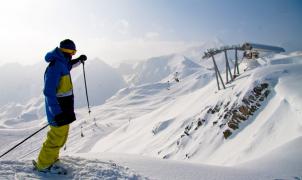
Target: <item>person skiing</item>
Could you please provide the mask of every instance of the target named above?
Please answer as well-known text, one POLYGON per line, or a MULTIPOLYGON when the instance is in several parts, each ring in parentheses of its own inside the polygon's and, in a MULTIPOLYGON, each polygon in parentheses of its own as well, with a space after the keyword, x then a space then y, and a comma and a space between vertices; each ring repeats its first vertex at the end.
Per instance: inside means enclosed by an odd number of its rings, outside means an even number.
POLYGON ((53 171, 58 171, 59 174, 63 173, 59 166, 59 154, 60 150, 64 145, 67 139, 69 130, 69 124, 76 120, 74 109, 74 100, 73 87, 70 73, 71 69, 77 66, 87 60, 86 55, 82 55, 77 58, 72 60, 72 56, 76 54, 76 47, 74 42, 68 38, 60 42, 60 46, 51 51, 46 54, 45 59, 49 64, 45 71, 44 78, 44 88, 43 92, 45 97, 45 103, 47 119, 50 127, 46 139, 43 144, 37 159, 37 161, 33 161, 35 169, 42 172, 53 171))

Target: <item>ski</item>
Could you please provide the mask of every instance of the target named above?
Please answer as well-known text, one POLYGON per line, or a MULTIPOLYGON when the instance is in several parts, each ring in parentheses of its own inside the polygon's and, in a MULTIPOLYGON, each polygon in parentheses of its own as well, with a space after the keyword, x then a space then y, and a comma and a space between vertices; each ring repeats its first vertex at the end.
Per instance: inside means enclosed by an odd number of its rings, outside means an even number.
POLYGON ((37 162, 34 160, 32 160, 33 166, 34 166, 33 170, 36 172, 47 174, 65 175, 67 175, 67 169, 64 168, 60 166, 56 165, 56 163, 55 163, 48 168, 42 170, 38 170, 37 166, 37 162))

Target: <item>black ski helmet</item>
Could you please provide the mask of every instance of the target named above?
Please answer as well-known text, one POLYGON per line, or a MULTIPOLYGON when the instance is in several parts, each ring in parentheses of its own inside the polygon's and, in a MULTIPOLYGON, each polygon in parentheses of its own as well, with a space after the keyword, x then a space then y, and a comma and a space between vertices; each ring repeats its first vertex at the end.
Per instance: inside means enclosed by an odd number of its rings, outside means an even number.
POLYGON ((60 48, 68 49, 72 50, 76 50, 76 46, 74 42, 73 41, 69 39, 66 39, 60 42, 60 48))

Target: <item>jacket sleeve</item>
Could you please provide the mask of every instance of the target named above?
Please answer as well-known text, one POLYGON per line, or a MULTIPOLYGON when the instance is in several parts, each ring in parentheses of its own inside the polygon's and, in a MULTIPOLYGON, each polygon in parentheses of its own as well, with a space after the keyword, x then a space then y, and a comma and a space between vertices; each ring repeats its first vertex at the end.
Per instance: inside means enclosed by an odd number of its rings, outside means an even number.
POLYGON ((60 72, 60 67, 57 62, 53 65, 48 67, 45 73, 44 80, 44 91, 45 99, 47 103, 48 107, 45 107, 49 109, 49 110, 53 115, 54 116, 58 114, 62 113, 62 111, 56 96, 56 91, 59 84, 60 79, 61 75, 60 77, 61 70, 60 72))
POLYGON ((82 62, 78 59, 74 59, 75 60, 71 60, 69 63, 69 70, 70 70, 80 65, 81 63, 82 62))

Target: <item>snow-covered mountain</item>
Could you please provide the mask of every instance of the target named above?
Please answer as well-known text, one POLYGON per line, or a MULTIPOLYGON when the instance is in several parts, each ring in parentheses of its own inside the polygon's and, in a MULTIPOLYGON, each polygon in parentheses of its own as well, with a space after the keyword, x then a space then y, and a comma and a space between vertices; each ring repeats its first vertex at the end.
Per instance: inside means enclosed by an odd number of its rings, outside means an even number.
MULTIPOLYGON (((138 85, 158 82, 164 79, 173 81, 173 74, 177 73, 180 78, 182 78, 195 72, 200 66, 196 63, 190 60, 184 56, 180 55, 173 54, 173 55, 151 58, 145 61, 136 64, 132 66, 130 70, 123 72, 129 72, 126 75, 126 79, 129 84, 138 85)), ((125 64, 122 64, 122 68, 126 69, 125 64)))
MULTIPOLYGON (((108 65, 101 60, 97 59, 92 60, 88 61, 85 65, 86 77, 87 85, 89 96, 91 106, 95 106, 103 104, 104 102, 122 88, 125 87, 125 83, 122 77, 117 70, 108 65)), ((86 99, 85 89, 84 82, 84 78, 82 72, 75 74, 74 83, 75 105, 77 108, 87 106, 86 99)), ((82 67, 78 67, 77 71, 82 71, 82 67)))
MULTIPOLYGON (((297 53, 273 55, 257 59, 259 66, 245 71, 245 62, 240 63, 240 75, 233 81, 225 85, 226 89, 218 91, 215 77, 210 60, 197 61, 184 54, 177 54, 149 59, 135 66, 131 65, 122 68, 132 85, 121 89, 99 106, 94 106, 89 116, 85 107, 76 111, 78 120, 71 125, 71 129, 66 149, 62 150, 62 158, 72 173, 69 178, 78 178, 107 177, 111 176, 101 176, 104 168, 111 174, 127 179, 237 179, 298 179, 302 177, 302 160, 298 154, 301 147, 302 128, 302 88, 301 84, 302 76, 302 52, 297 53), (178 72, 179 82, 175 78, 175 72, 178 72), (80 136, 82 130, 84 137, 80 136), (118 174, 115 170, 124 174, 118 174), (88 167, 83 169, 84 164, 88 167)), ((17 149, 13 151, 6 156, 7 161, 0 162, 0 174, 12 177, 40 177, 31 174, 29 170, 21 167, 30 164, 29 160, 36 157, 46 132, 44 130, 17 149), (19 167, 20 172, 14 174, 14 169, 19 167)), ((41 127, 43 122, 28 120, 27 126, 16 128, 2 125, 0 132, 0 141, 10 147, 17 143, 20 139, 41 127)), ((222 72, 225 65, 223 57, 216 57, 222 72)), ((90 71, 87 64, 87 76, 91 76, 90 71)), ((0 153, 9 148, 2 147, 0 153)), ((95 81, 88 79, 88 84, 95 81)), ((0 113, 9 112, 4 110, 0 113)), ((91 93, 97 95, 97 92, 91 93)))
POLYGON ((8 64, 0 65, 0 81, 3 86, 0 90, 0 107, 8 104, 14 103, 25 104, 33 98, 39 96, 42 91, 43 77, 44 70, 47 65, 40 63, 33 65, 27 66, 16 63, 12 63, 8 64))
MULTIPOLYGON (((209 69, 213 68, 211 60, 202 61, 201 58, 204 52, 207 48, 212 47, 219 47, 223 45, 222 41, 216 38, 212 41, 207 42, 202 44, 202 45, 190 48, 183 52, 168 55, 150 58, 146 60, 130 64, 128 63, 121 63, 118 68, 118 70, 124 77, 124 78, 129 85, 139 85, 159 82, 160 81, 171 81, 175 80, 175 76, 181 79, 197 71, 201 67, 209 69)), ((224 61, 224 56, 219 55, 217 59, 218 64, 222 64, 220 62, 224 61)), ((222 71, 226 67, 218 65, 222 71)))
MULTIPOLYGON (((139 154, 171 159, 185 159, 200 162, 223 165, 232 165, 258 157, 297 137, 301 136, 301 86, 298 82, 302 81, 301 67, 301 56, 271 59, 264 66, 245 72, 241 69, 242 74, 233 82, 228 84, 225 90, 217 91, 215 80, 191 93, 185 94, 164 103, 160 107, 133 120, 101 140, 93 147, 92 152, 107 152, 139 154)), ((148 102, 153 102, 149 97, 142 94, 135 94, 148 102)), ((160 96, 170 97, 169 91, 161 92, 160 96)), ((179 85, 178 90, 186 87, 179 85)), ((130 93, 123 98, 131 97, 130 93)), ((186 79, 179 83, 185 83, 186 79)))

